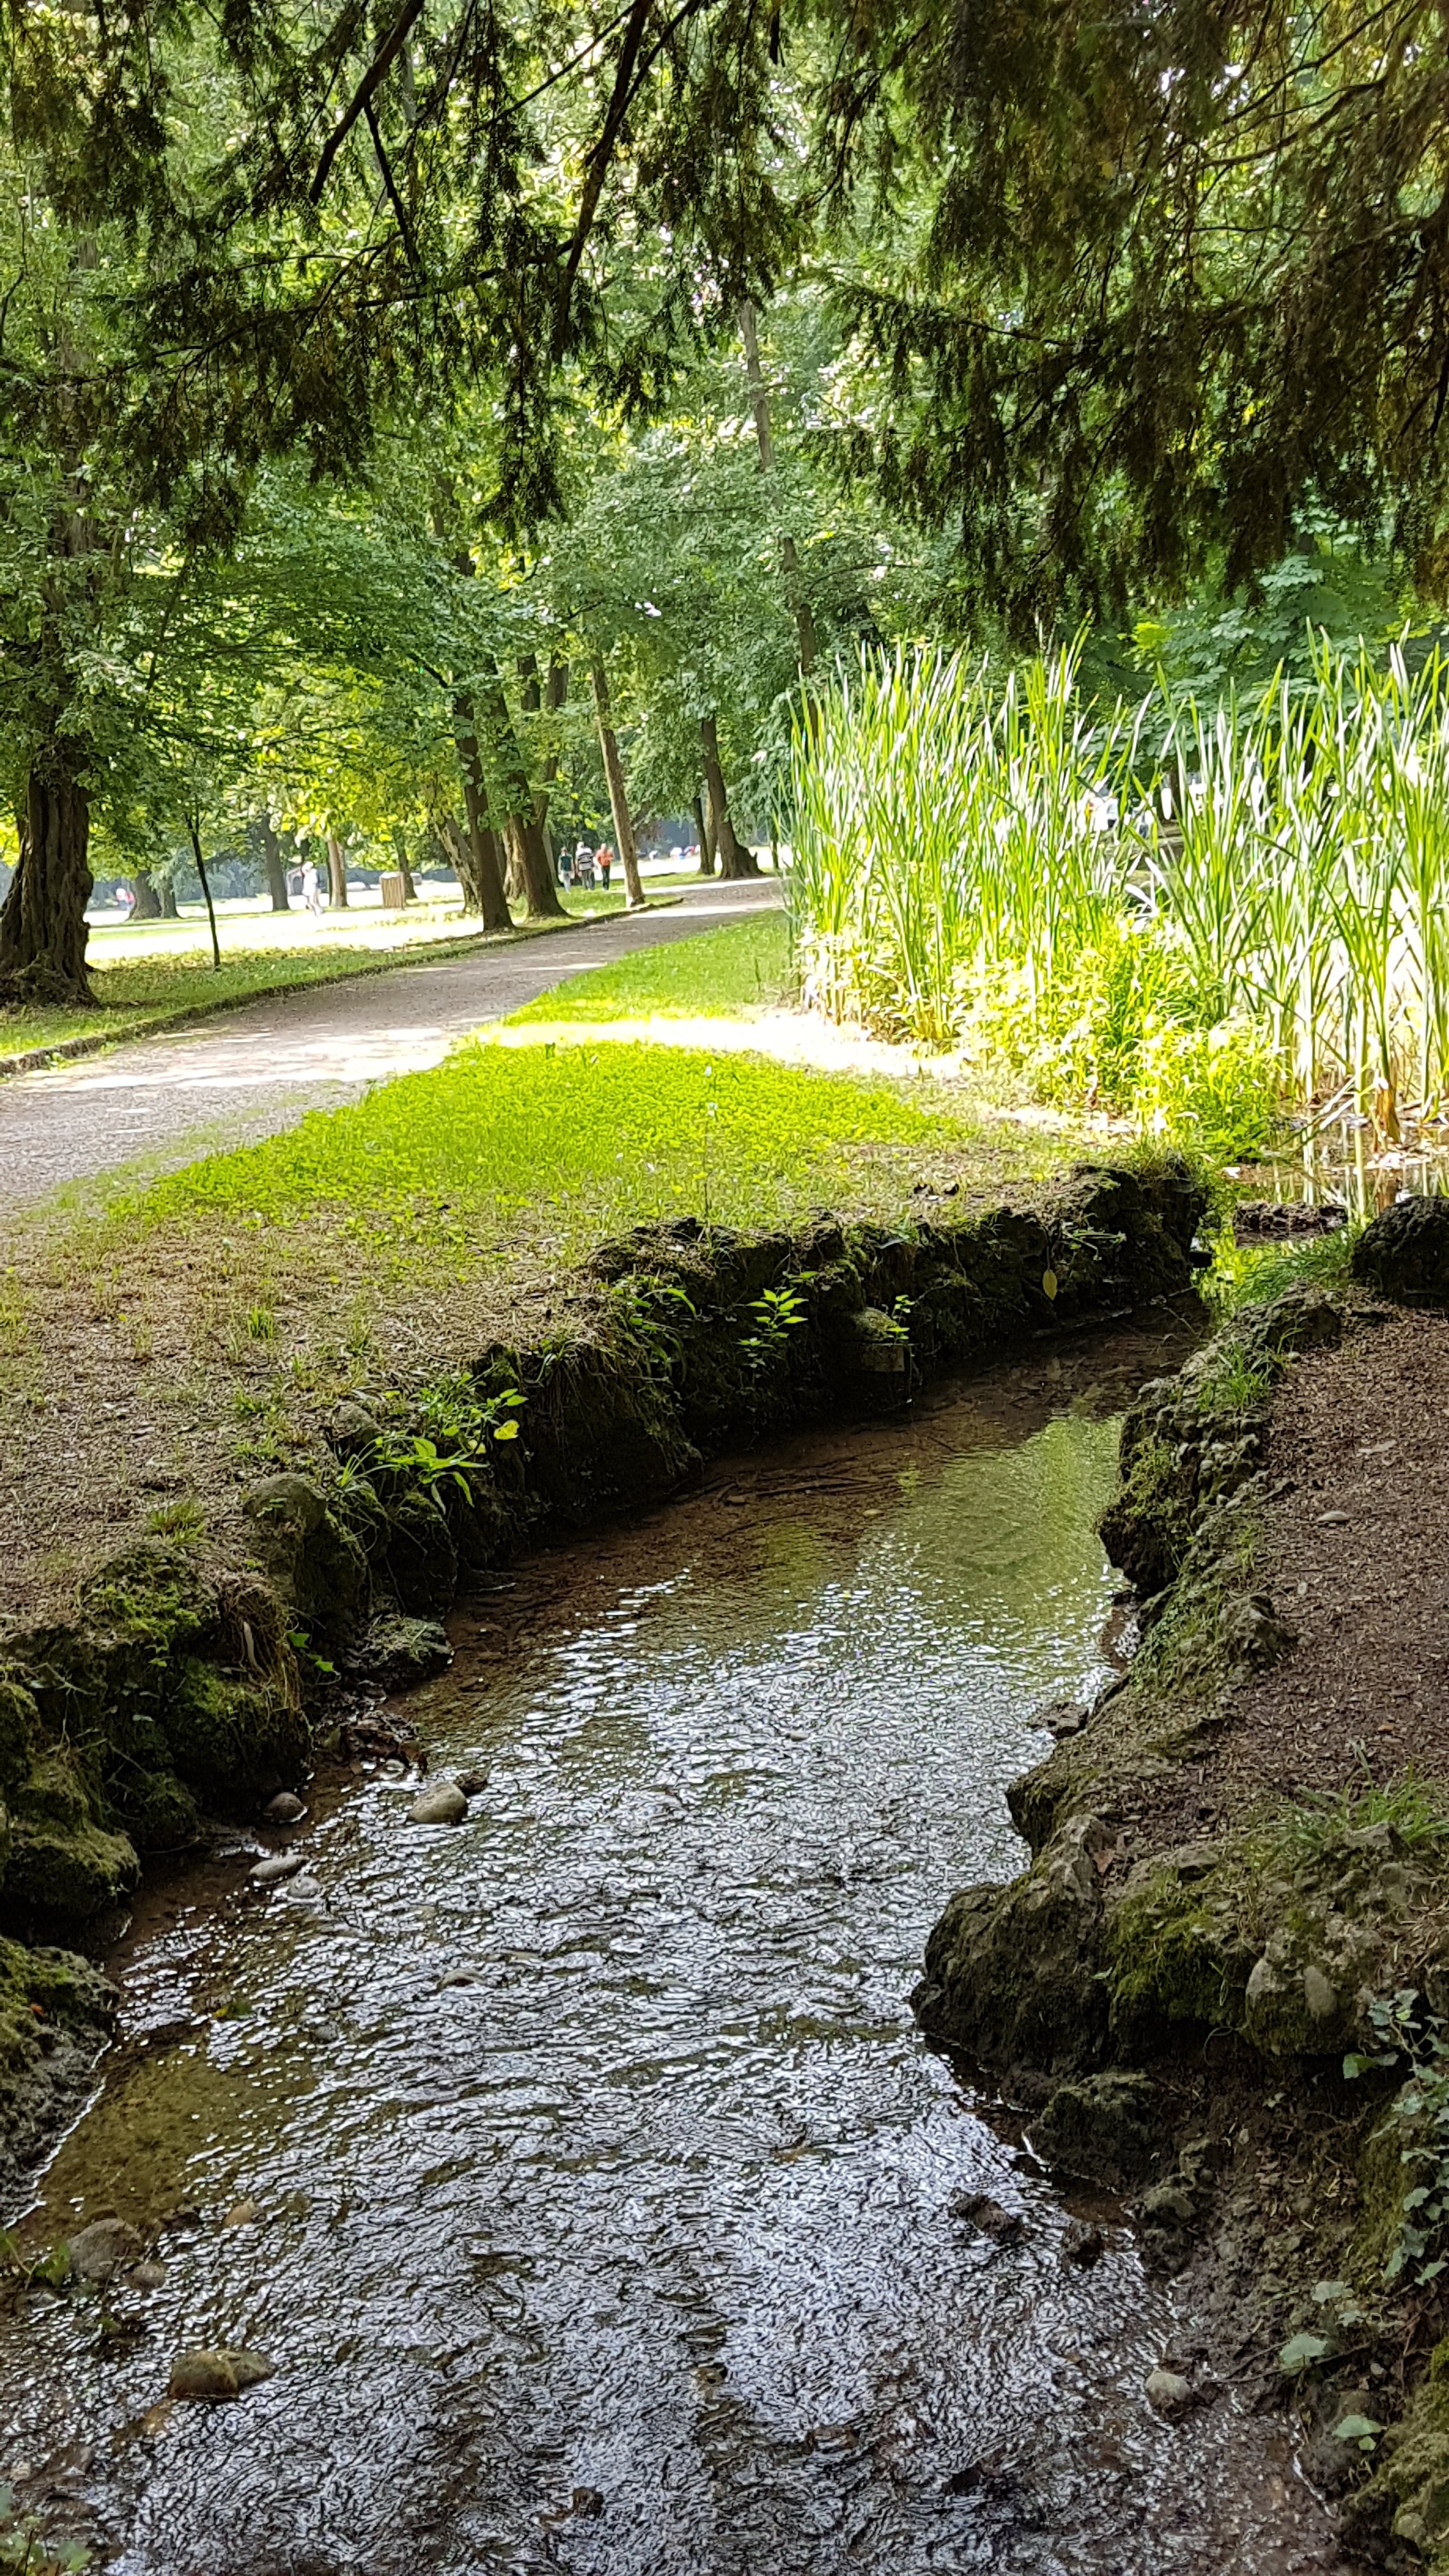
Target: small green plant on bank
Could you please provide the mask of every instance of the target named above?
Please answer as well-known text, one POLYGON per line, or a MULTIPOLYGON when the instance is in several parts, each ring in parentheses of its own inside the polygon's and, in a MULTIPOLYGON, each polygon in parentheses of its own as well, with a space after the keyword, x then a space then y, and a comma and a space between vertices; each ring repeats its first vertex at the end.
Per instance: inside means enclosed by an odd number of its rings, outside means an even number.
POLYGON ((1211 1241, 1213 1265, 1199 1283, 1199 1292, 1213 1317, 1224 1321, 1244 1305, 1270 1303, 1297 1285, 1312 1285, 1331 1292, 1346 1283, 1352 1249, 1361 1228, 1348 1224, 1329 1234, 1264 1246, 1238 1245, 1231 1224, 1226 1224, 1211 1241))
POLYGON ((248 1312, 246 1319, 247 1336, 254 1342, 265 1343, 274 1341, 277 1331, 275 1315, 269 1307, 255 1304, 248 1312))
POLYGON ((629 1276, 610 1287, 608 1303, 612 1328, 642 1351, 651 1375, 666 1380, 673 1377, 681 1366, 687 1320, 697 1320, 697 1310, 687 1291, 676 1282, 629 1276))
POLYGON ((805 1325, 808 1320, 805 1291, 815 1274, 803 1272, 794 1284, 777 1289, 767 1289, 748 1305, 747 1312, 755 1321, 755 1331, 741 1341, 740 1347, 755 1368, 767 1366, 781 1355, 792 1333, 805 1325))
POLYGON ((19 2571, 19 2576, 77 2576, 94 2564, 92 2552, 81 2543, 46 2539, 39 2516, 22 2510, 11 2487, 0 2485, 0 2569, 19 2571))
POLYGON ((317 1655, 312 1649, 310 1642, 310 1632, 299 1628, 287 1632, 287 1641, 297 1658, 308 1665, 312 1671, 325 1678, 335 1678, 336 1670, 335 1664, 317 1655))
POLYGON ((1439 1793, 1410 1771, 1390 1786, 1370 1782, 1359 1794, 1300 1792, 1294 1802, 1251 1831, 1249 1848, 1256 1865, 1269 1873, 1280 1864, 1291 1868, 1323 1860, 1352 1847, 1345 1840, 1387 1826, 1406 1849, 1421 1850, 1449 1842, 1449 1814, 1439 1793))
POLYGON ((1236 1341, 1224 1341, 1216 1355, 1211 1369, 1200 1382, 1201 1399, 1204 1409, 1214 1414, 1234 1416, 1254 1411, 1263 1403, 1274 1381, 1275 1372, 1270 1363, 1252 1359, 1236 1341))
POLYGON ((431 1494, 446 1484, 471 1499, 471 1477, 488 1471, 490 1443, 510 1444, 520 1436, 519 1415, 527 1400, 515 1385, 485 1393, 466 1372, 456 1372, 427 1386, 408 1399, 395 1389, 385 1399, 386 1404, 405 1419, 387 1424, 339 1469, 335 1487, 339 1499, 368 1510, 376 1501, 372 1480, 379 1475, 402 1477, 431 1494))
POLYGON ((148 1534, 173 1537, 186 1541, 197 1541, 205 1534, 206 1520, 203 1508, 196 1497, 188 1497, 160 1506, 149 1514, 146 1525, 148 1534))
POLYGON ((1391 2283, 1405 2277, 1420 2287, 1435 2281, 1449 2266, 1444 2230, 1449 2219, 1449 2039, 1442 2022, 1414 1988, 1372 2000, 1368 2013, 1379 2048, 1345 2056, 1343 2073, 1352 2080, 1372 2070, 1406 2071, 1406 2080, 1390 2106, 1379 2135, 1406 2139, 1399 2152, 1400 2165, 1420 2177, 1401 2200, 1399 2226, 1384 2267, 1384 2278, 1391 2283))

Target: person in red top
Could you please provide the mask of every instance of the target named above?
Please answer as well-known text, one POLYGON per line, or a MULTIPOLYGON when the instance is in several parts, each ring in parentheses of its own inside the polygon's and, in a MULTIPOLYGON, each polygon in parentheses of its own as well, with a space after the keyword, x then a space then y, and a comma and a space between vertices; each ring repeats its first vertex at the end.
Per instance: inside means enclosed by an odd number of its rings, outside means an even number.
POLYGON ((602 889, 608 891, 610 883, 610 874, 614 857, 611 845, 605 844, 598 849, 597 859, 602 889))

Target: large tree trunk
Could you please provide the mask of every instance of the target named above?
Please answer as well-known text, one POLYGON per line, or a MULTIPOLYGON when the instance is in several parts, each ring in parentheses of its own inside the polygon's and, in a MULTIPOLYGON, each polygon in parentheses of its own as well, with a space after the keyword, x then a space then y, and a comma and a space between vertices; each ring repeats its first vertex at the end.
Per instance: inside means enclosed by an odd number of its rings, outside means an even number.
POLYGON ((330 833, 327 837, 327 850, 329 877, 329 909, 349 909, 345 854, 341 842, 330 833))
POLYGON ((712 877, 714 873, 715 855, 713 839, 710 831, 705 797, 701 795, 692 800, 691 811, 697 824, 698 872, 701 876, 712 877))
POLYGON ((163 917, 162 905, 157 888, 148 871, 137 869, 134 873, 135 901, 132 916, 132 920, 156 920, 163 917))
POLYGON ((721 878, 735 880, 759 877, 760 871, 753 851, 738 840, 730 817, 718 746, 716 717, 711 715, 701 720, 701 742, 714 842, 718 854, 721 878))
POLYGON ((43 768, 33 767, 27 781, 17 868, 0 913, 0 1003, 49 1002, 90 1005, 95 1002, 86 971, 87 928, 84 915, 93 885, 88 853, 88 793, 60 759, 43 768))
POLYGON ((505 855, 505 890, 510 903, 527 901, 528 888, 524 853, 515 818, 505 817, 501 838, 505 855))
POLYGON ((498 784, 506 835, 522 877, 528 918, 532 919, 565 918, 526 766, 496 665, 482 683, 483 712, 489 738, 490 769, 498 784))
POLYGON ((479 914, 487 931, 506 931, 514 926, 505 894, 498 837, 487 821, 487 802, 472 693, 461 689, 454 700, 455 731, 463 783, 466 820, 466 861, 461 857, 462 841, 455 845, 466 912, 479 914))
MULTIPOLYGON (((759 349, 756 310, 748 299, 741 305, 739 316, 761 473, 773 477, 774 461, 769 395, 759 349)), ((781 537, 781 559, 786 597, 796 629, 797 657, 801 676, 808 679, 814 667, 818 649, 813 617, 793 536, 786 532, 781 537)))
POLYGON ((260 816, 258 828, 262 845, 268 890, 273 912, 286 912, 291 908, 285 867, 279 840, 269 813, 260 816))
POLYGON ((597 725, 607 779, 617 845, 624 872, 628 910, 642 908, 645 900, 639 873, 637 854, 623 768, 611 719, 611 709, 606 669, 601 656, 591 655, 590 667, 597 725))

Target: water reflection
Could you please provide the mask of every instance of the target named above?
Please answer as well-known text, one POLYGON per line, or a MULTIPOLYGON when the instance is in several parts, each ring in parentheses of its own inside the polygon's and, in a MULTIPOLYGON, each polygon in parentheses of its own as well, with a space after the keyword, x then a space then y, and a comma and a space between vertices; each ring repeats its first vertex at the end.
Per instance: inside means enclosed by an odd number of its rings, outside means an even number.
POLYGON ((953 1885, 1018 1865, 1002 1789, 1044 1747, 1028 1713, 1094 1672, 1110 1582, 1091 1524, 1113 1476, 1112 1403, 1165 1355, 1124 1340, 1082 1376, 1014 1371, 901 1427, 815 1440, 753 1462, 632 1532, 592 1534, 510 1578, 458 1620, 459 1663, 417 1705, 436 1763, 489 1773, 463 1827, 411 1826, 408 1782, 374 1773, 319 1799, 304 1876, 264 1899, 241 1890, 242 1855, 209 1880, 182 1880, 130 1948, 125 2037, 101 2097, 58 2154, 23 2234, 38 2246, 113 2206, 157 2237, 165 2281, 104 2299, 35 2297, 0 2340, 12 2469, 113 2543, 127 2576, 389 2576, 565 2567, 581 2576, 924 2576, 924 2570, 1280 2575, 1339 2566, 1281 2435, 1222 2406, 1171 2429, 1149 2414, 1141 2382, 1173 2341, 1174 2317, 1119 2231, 1090 2274, 1063 2263, 1064 2213, 1045 2183, 974 2115, 914 2031, 904 2003, 931 1919, 953 1885), (192 2343, 260 2346, 276 2374, 227 2408, 167 2404, 169 2360, 192 2343), (950 2214, 953 2197, 984 2188, 1026 2217, 1020 2243, 994 2246, 950 2214))

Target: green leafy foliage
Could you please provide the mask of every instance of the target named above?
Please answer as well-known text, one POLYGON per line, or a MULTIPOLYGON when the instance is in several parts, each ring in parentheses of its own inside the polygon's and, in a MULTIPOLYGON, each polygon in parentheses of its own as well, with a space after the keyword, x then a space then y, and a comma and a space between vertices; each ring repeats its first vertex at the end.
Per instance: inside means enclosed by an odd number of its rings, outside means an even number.
POLYGON ((1371 2001, 1370 2018, 1378 2048, 1344 2057, 1344 2076, 1357 2079, 1372 2070, 1402 2072, 1406 2078, 1387 2111, 1383 2134, 1405 2138, 1398 2159, 1405 2171, 1418 2177, 1402 2195, 1396 2232, 1383 2271, 1390 2284, 1404 2278, 1422 2287, 1436 2281, 1449 2267, 1449 2036, 1420 1993, 1410 1988, 1371 2001))

